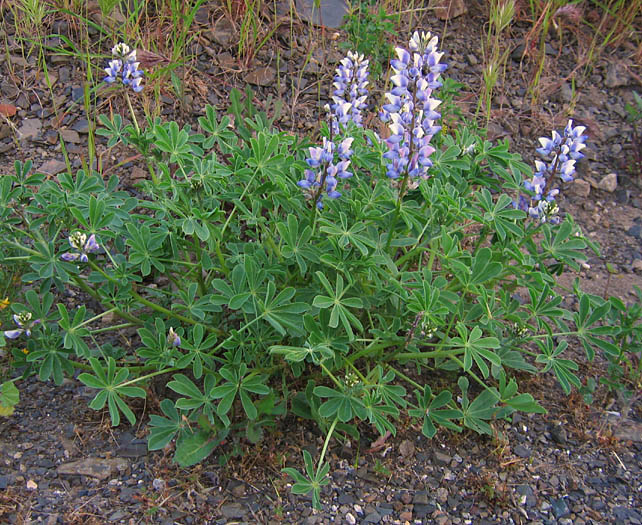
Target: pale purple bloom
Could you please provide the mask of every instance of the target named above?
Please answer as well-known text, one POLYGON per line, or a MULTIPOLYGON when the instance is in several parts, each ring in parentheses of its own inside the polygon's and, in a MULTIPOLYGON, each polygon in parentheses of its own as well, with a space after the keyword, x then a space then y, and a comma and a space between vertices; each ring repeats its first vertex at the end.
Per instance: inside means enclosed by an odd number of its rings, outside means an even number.
POLYGON ((21 313, 13 315, 13 321, 19 328, 17 329, 4 331, 4 336, 10 339, 14 339, 18 337, 24 333, 28 338, 31 334, 31 330, 34 326, 39 325, 41 321, 37 319, 31 322, 32 316, 31 312, 21 312, 21 313))
POLYGON ((97 242, 94 234, 90 235, 88 239, 85 233, 75 232, 69 236, 68 241, 74 252, 67 252, 61 256, 62 259, 69 262, 77 261, 82 262, 88 262, 88 254, 92 253, 96 253, 100 250, 100 246, 97 242))

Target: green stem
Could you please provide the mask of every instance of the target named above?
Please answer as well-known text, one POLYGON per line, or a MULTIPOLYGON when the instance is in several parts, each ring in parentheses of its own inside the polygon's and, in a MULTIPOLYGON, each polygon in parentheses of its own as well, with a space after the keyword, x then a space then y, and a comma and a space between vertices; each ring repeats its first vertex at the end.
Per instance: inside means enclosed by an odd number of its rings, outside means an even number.
POLYGON ((328 368, 321 362, 320 365, 323 370, 328 376, 339 388, 341 391, 344 388, 340 381, 336 378, 328 368))
POLYGON ((132 327, 134 326, 138 326, 137 324, 133 323, 120 323, 122 324, 99 328, 101 329, 92 330, 91 333, 95 335, 96 334, 107 332, 109 331, 132 327))
POLYGON ((117 307, 112 307, 112 308, 85 321, 78 325, 76 328, 79 328, 86 325, 91 323, 110 313, 112 313, 119 309, 115 308, 117 307))
MULTIPOLYGON (((420 389, 418 390, 423 390, 424 386, 421 385, 410 378, 406 375, 395 368, 392 365, 388 364, 385 366, 399 377, 403 379, 416 388, 420 389)), ((433 393, 433 397, 435 397, 434 395, 433 393)))
MULTIPOLYGON (((140 129, 128 92, 126 90, 125 96, 132 119, 136 130, 138 135, 140 135, 140 129)), ((154 186, 158 186, 159 182, 154 168, 150 158, 145 151, 145 157, 146 161, 154 186)))
POLYGON ((160 370, 135 378, 124 383, 119 384, 118 387, 125 387, 155 376, 160 375, 178 370, 181 368, 175 367, 171 367, 161 370, 160 370))
POLYGON ((322 468, 323 462, 331 437, 338 422, 339 418, 336 416, 327 434, 319 460, 317 470, 317 476, 322 468))
MULTIPOLYGON (((194 325, 200 324, 199 321, 192 319, 176 313, 151 301, 146 299, 136 292, 132 290, 131 294, 141 303, 153 309, 158 312, 186 323, 194 325)), ((221 335, 225 332, 214 327, 206 325, 203 325, 207 331, 221 335)))

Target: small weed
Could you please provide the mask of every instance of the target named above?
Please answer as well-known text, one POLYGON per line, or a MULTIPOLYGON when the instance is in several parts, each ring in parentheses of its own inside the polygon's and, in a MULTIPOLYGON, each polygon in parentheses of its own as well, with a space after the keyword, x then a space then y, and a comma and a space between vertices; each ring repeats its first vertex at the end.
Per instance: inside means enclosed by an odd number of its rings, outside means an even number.
POLYGON ((373 469, 376 474, 382 477, 388 477, 392 474, 390 470, 385 466, 382 463, 379 459, 376 459, 373 469))
POLYGON ((379 77, 382 72, 382 63, 389 59, 392 54, 392 46, 389 42, 392 35, 396 35, 395 24, 399 19, 398 15, 389 15, 384 8, 374 11, 363 3, 359 3, 351 13, 345 17, 345 29, 348 34, 349 42, 342 43, 342 47, 354 50, 370 58, 371 74, 375 77, 379 77))
POLYGON ((627 119, 633 126, 632 149, 632 153, 629 166, 629 169, 632 175, 642 175, 642 97, 635 91, 633 92, 634 104, 627 104, 625 108, 628 114, 627 119))

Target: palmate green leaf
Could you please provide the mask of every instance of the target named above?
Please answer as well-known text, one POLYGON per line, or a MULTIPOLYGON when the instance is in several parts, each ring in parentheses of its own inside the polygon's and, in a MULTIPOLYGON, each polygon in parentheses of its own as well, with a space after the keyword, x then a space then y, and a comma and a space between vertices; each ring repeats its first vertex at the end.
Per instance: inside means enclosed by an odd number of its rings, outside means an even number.
POLYGON ((329 323, 329 327, 336 328, 340 320, 350 339, 354 339, 354 335, 352 327, 356 328, 359 332, 363 332, 363 327, 359 319, 347 308, 362 308, 363 304, 360 298, 355 297, 347 298, 342 298, 351 286, 344 289, 344 284, 343 277, 339 274, 337 274, 335 289, 332 289, 331 284, 323 273, 319 271, 316 274, 323 287, 329 292, 330 296, 316 295, 313 301, 313 306, 322 309, 331 308, 329 323))
POLYGON ((108 138, 107 147, 112 148, 119 142, 125 138, 123 122, 122 118, 119 114, 115 114, 112 121, 105 115, 100 115, 99 119, 104 128, 99 128, 95 131, 97 135, 106 137, 108 138))
POLYGON ((303 315, 309 308, 307 304, 300 302, 289 302, 295 294, 295 289, 291 287, 287 287, 275 296, 276 291, 276 287, 273 281, 270 281, 267 286, 265 297, 257 301, 261 318, 265 319, 268 323, 282 335, 286 335, 288 330, 294 335, 302 334, 302 321, 303 315))
POLYGON ((162 449, 177 435, 180 437, 187 427, 186 423, 183 423, 181 414, 175 407, 171 400, 165 399, 160 402, 160 409, 166 417, 154 414, 150 415, 150 434, 148 440, 148 450, 158 450, 162 449))
POLYGON ((466 376, 461 376, 457 382, 462 392, 462 399, 461 403, 463 418, 463 424, 467 427, 481 434, 492 435, 492 429, 486 421, 491 420, 494 416, 497 410, 496 406, 498 401, 498 396, 489 390, 484 390, 470 403, 468 396, 469 381, 466 376))
POLYGON ((585 351, 589 362, 593 360, 595 353, 594 347, 600 348, 609 356, 618 356, 620 352, 619 348, 612 343, 601 339, 600 336, 614 336, 617 330, 615 327, 607 326, 595 326, 596 323, 606 319, 611 307, 611 302, 600 300, 603 303, 594 307, 587 293, 580 296, 580 304, 578 312, 573 315, 577 331, 577 335, 581 342, 585 351))
POLYGON ((286 361, 291 362, 301 362, 305 360, 309 357, 315 364, 317 364, 325 360, 334 358, 335 352, 329 347, 321 342, 312 346, 305 346, 301 347, 280 345, 274 345, 268 348, 271 354, 283 355, 286 361))
POLYGON ((368 255, 368 247, 375 248, 377 243, 368 236, 360 233, 366 230, 366 225, 362 222, 350 222, 346 214, 342 212, 339 215, 339 222, 333 221, 323 218, 320 219, 321 226, 320 230, 331 238, 335 238, 340 248, 345 249, 351 245, 357 248, 364 257, 368 255))
POLYGON ((321 509, 320 498, 320 493, 323 486, 328 485, 330 481, 327 475, 331 466, 326 462, 315 471, 314 464, 311 455, 307 450, 303 450, 304 464, 307 477, 294 468, 290 467, 283 468, 282 471, 292 477, 295 482, 291 489, 294 494, 305 495, 312 493, 312 501, 314 509, 321 509))
POLYGON ((577 376, 573 373, 579 369, 578 365, 573 361, 560 357, 569 345, 565 340, 560 341, 554 349, 552 339, 547 339, 544 341, 538 341, 537 343, 542 353, 536 357, 536 362, 546 364, 542 372, 553 369, 558 381, 567 395, 570 394, 572 384, 579 389, 581 386, 581 382, 577 376))
POLYGON ((84 305, 80 306, 75 312, 73 320, 70 320, 68 312, 66 308, 63 304, 59 303, 57 305, 61 318, 58 323, 61 328, 65 333, 63 340, 63 346, 67 349, 73 349, 76 354, 83 357, 88 358, 90 354, 89 349, 83 338, 89 336, 89 330, 83 326, 81 326, 85 319, 86 309, 84 305))
POLYGON ((95 374, 83 373, 78 376, 79 380, 88 387, 100 389, 88 406, 95 410, 100 410, 107 404, 113 426, 118 426, 120 422, 120 413, 123 413, 132 426, 137 421, 132 411, 122 399, 121 396, 146 398, 145 390, 138 387, 123 385, 129 377, 129 369, 125 368, 117 369, 114 358, 108 357, 106 371, 97 358, 89 358, 90 364, 95 374))
POLYGON ((541 242, 541 246, 544 255, 551 257, 564 264, 568 265, 574 269, 579 271, 580 267, 577 261, 583 262, 588 258, 583 252, 587 245, 584 239, 573 235, 575 228, 568 215, 564 222, 555 227, 551 227, 547 222, 542 229, 544 236, 541 242))
POLYGON ((408 410, 409 415, 423 419, 422 432, 425 436, 431 439, 437 433, 436 424, 461 433, 462 428, 451 420, 463 419, 463 414, 459 409, 443 408, 450 404, 452 399, 452 393, 446 389, 433 398, 431 387, 425 384, 423 392, 415 390, 419 408, 408 410))
POLYGON ((199 430, 191 434, 186 435, 179 440, 176 445, 176 451, 174 459, 181 467, 185 468, 196 464, 202 461, 211 454, 214 449, 219 445, 223 438, 205 430, 199 430))
POLYGON ((495 337, 482 337, 483 333, 481 329, 476 325, 469 334, 466 326, 462 323, 458 323, 457 328, 460 337, 451 338, 451 343, 456 347, 460 347, 464 349, 464 372, 471 369, 473 361, 477 364, 484 378, 489 377, 489 368, 484 359, 496 366, 501 366, 501 359, 493 350, 500 347, 499 340, 495 337))
POLYGON ((300 225, 298 220, 293 214, 289 214, 287 218, 287 224, 282 222, 277 223, 277 228, 284 244, 281 248, 281 252, 286 259, 294 258, 300 270, 301 275, 305 275, 307 271, 307 261, 316 261, 318 257, 314 249, 309 245, 309 241, 312 235, 312 228, 304 223, 300 225))

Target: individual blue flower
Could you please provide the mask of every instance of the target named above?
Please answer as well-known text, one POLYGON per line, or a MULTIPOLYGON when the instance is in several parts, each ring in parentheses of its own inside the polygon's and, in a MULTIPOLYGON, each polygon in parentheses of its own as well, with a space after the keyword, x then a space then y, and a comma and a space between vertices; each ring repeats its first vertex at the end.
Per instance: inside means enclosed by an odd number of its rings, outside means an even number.
POLYGON ((96 253, 100 250, 100 246, 97 242, 94 234, 90 235, 89 238, 83 232, 74 232, 69 236, 68 241, 74 252, 67 252, 61 256, 62 259, 69 262, 75 261, 84 262, 88 262, 88 254, 92 253, 96 253))
POLYGON ((108 67, 103 70, 108 74, 104 77, 104 81, 108 83, 116 83, 120 80, 124 85, 131 88, 134 92, 139 93, 143 88, 142 83, 143 72, 138 69, 140 65, 136 58, 136 50, 130 50, 129 46, 122 42, 112 47, 112 54, 116 57, 108 62, 108 67))
POLYGON ((425 33, 415 32, 410 40, 409 47, 410 51, 399 47, 395 49, 396 58, 391 60, 391 66, 394 73, 390 79, 393 87, 385 96, 387 103, 383 105, 380 117, 382 121, 388 123, 390 134, 385 140, 388 150, 383 156, 387 161, 387 177, 394 179, 407 176, 414 177, 427 177, 428 169, 433 165, 430 156, 435 150, 430 144, 431 138, 442 128, 434 123, 441 117, 436 110, 441 101, 431 97, 433 90, 441 86, 439 78, 447 65, 438 63, 444 54, 437 51, 438 37, 425 33))
POLYGON ((369 60, 365 59, 363 55, 356 53, 348 52, 347 56, 341 60, 340 65, 336 70, 333 85, 334 89, 332 99, 333 103, 330 107, 331 113, 331 125, 333 134, 338 134, 341 130, 346 128, 350 121, 361 128, 363 124, 362 112, 367 106, 366 102, 368 94, 368 72, 369 60))
POLYGON ((181 345, 181 340, 179 335, 175 332, 174 331, 172 327, 170 327, 167 337, 167 343, 171 345, 171 346, 178 347, 181 345))
POLYGON ((19 328, 17 329, 4 331, 4 336, 10 339, 15 339, 24 333, 28 338, 31 334, 31 331, 34 326, 39 325, 41 321, 37 319, 32 321, 32 313, 24 311, 18 314, 14 314, 13 317, 14 322, 19 328))

